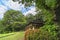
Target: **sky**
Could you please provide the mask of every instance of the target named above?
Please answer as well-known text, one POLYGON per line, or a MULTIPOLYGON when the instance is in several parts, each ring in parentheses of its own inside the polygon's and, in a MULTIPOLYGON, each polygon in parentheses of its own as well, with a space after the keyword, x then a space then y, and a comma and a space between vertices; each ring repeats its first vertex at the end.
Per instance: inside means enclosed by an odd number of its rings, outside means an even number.
POLYGON ((0 19, 2 19, 4 14, 6 11, 11 9, 20 11, 24 14, 22 15, 26 15, 30 13, 34 15, 36 14, 35 10, 36 12, 36 8, 33 6, 31 6, 26 9, 24 6, 25 5, 20 3, 19 5, 18 2, 14 2, 11 0, 0 0, 0 19))

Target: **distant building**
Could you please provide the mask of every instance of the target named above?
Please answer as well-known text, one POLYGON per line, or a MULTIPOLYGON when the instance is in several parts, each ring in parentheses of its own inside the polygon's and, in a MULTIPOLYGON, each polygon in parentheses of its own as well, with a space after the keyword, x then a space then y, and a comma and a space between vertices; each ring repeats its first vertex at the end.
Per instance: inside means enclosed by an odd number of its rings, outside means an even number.
POLYGON ((44 25, 44 21, 40 19, 35 19, 37 20, 34 20, 30 22, 26 25, 26 29, 34 29, 32 30, 37 29, 43 26, 44 25))

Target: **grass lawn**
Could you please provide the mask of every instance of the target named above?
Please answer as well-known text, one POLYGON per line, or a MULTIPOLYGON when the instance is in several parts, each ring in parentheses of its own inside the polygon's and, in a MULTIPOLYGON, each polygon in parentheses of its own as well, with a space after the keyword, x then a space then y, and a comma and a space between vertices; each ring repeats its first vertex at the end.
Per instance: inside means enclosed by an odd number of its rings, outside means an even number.
POLYGON ((0 40, 23 40, 24 38, 24 32, 14 32, 12 33, 4 34, 0 34, 0 40))

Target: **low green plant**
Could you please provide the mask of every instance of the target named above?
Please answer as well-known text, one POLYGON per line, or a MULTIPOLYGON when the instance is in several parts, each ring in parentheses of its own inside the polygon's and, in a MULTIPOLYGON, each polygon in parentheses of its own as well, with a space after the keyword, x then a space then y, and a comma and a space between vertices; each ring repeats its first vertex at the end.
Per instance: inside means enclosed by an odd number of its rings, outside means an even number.
POLYGON ((58 26, 54 25, 44 25, 44 27, 39 28, 41 29, 35 30, 31 30, 30 34, 27 36, 27 40, 58 40, 56 31, 56 27, 58 26))

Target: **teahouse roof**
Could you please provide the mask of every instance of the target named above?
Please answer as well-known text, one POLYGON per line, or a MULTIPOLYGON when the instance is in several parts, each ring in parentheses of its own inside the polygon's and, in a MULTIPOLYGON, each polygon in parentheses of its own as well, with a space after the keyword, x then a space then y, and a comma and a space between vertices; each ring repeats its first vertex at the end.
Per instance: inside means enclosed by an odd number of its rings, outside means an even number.
POLYGON ((37 26, 38 27, 39 26, 40 27, 44 25, 44 21, 40 19, 35 19, 37 20, 34 20, 28 23, 27 26, 31 24, 37 26))

